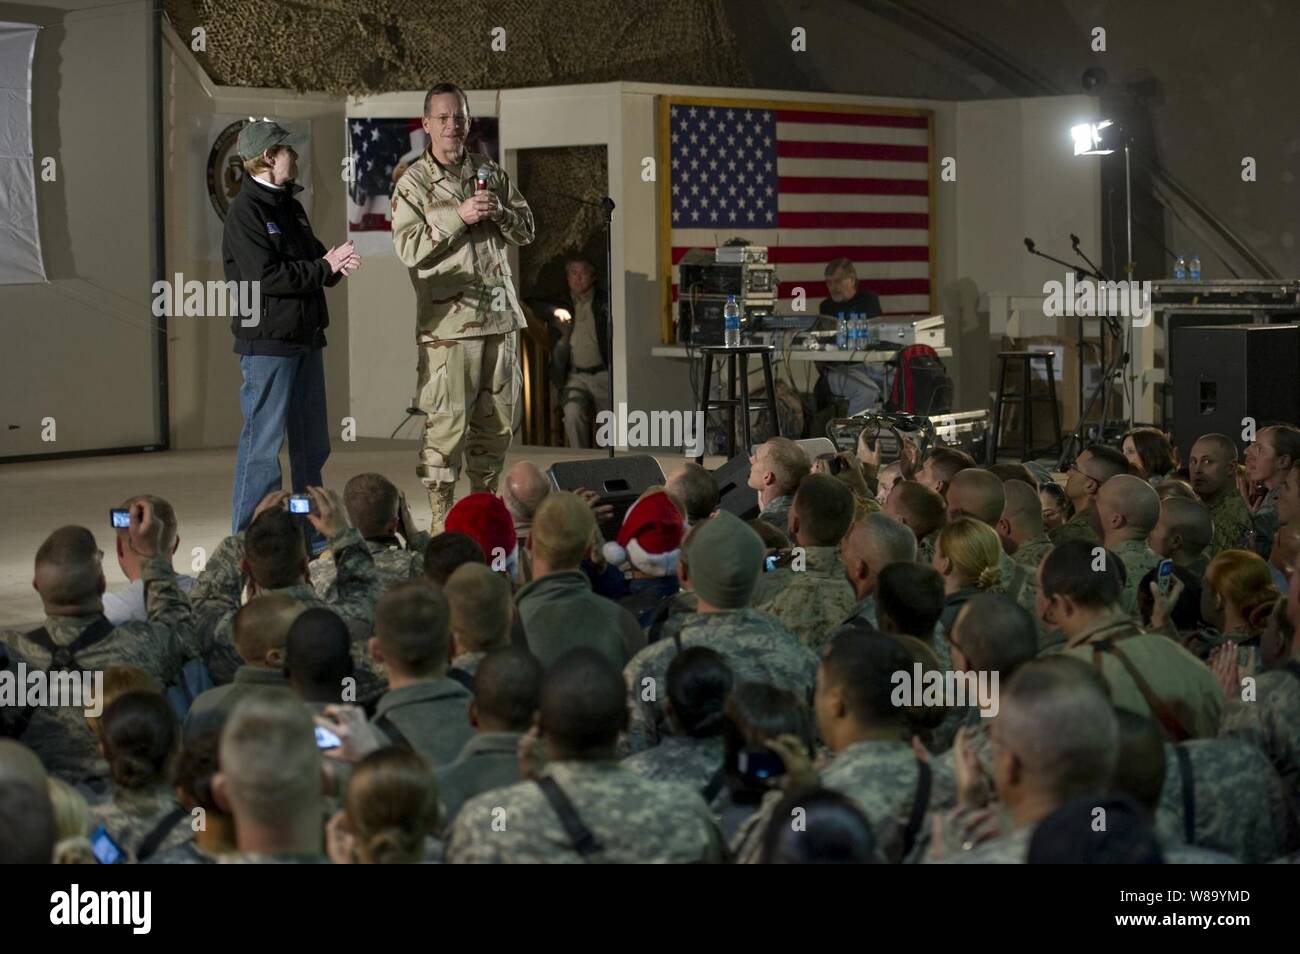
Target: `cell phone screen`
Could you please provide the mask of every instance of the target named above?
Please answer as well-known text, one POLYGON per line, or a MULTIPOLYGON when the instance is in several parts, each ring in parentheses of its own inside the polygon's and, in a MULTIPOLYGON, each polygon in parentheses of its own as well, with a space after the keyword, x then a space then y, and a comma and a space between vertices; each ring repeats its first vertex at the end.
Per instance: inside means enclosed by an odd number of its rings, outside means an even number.
POLYGON ((316 743, 319 749, 328 750, 340 747, 342 744, 341 740, 336 734, 325 728, 319 725, 315 727, 315 733, 316 743))
POLYGON ((125 856, 122 850, 107 832, 105 828, 101 825, 91 834, 90 839, 93 855, 100 864, 116 864, 125 862, 125 856))
POLYGON ((1158 565, 1157 576, 1157 584, 1159 589, 1162 594, 1168 594, 1172 587, 1173 578, 1173 564, 1171 559, 1165 559, 1158 565))
POLYGON ((125 508, 114 508, 110 510, 110 518, 111 526, 115 529, 129 529, 130 525, 129 510, 125 508))
POLYGON ((305 495, 292 495, 289 499, 289 511, 293 513, 304 514, 309 513, 311 509, 311 501, 309 496, 305 495))

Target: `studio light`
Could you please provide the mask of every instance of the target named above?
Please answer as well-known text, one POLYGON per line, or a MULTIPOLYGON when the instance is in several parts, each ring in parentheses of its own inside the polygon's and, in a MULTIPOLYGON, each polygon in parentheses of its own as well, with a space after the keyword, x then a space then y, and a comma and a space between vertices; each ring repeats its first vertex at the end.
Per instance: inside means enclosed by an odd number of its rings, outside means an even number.
POLYGON ((1118 127, 1110 120, 1104 120, 1098 123, 1087 123, 1073 126, 1070 131, 1074 144, 1074 156, 1093 155, 1109 155, 1115 151, 1115 143, 1118 138, 1118 127))

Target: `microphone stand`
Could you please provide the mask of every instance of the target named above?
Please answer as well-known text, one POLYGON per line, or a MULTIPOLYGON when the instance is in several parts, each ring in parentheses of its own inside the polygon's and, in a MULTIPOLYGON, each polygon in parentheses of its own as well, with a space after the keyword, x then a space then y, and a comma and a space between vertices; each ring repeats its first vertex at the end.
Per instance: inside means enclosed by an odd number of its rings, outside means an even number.
MULTIPOLYGON (((612 217, 615 205, 611 197, 605 195, 598 202, 564 193, 553 191, 549 194, 578 204, 601 209, 603 214, 603 223, 606 251, 604 277, 606 339, 609 349, 607 372, 609 376, 611 409, 613 409, 615 397, 614 380, 614 349, 612 291, 612 217)), ((608 449, 608 456, 612 459, 615 455, 615 441, 611 440, 608 449)))

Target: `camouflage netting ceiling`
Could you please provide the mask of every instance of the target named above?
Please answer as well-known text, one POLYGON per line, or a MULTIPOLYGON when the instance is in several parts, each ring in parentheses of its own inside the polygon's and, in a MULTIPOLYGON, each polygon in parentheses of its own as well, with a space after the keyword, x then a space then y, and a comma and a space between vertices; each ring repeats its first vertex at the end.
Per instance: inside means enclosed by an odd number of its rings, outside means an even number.
POLYGON ((616 81, 669 82, 695 85, 746 86, 750 78, 718 0, 464 0, 454 5, 410 0, 165 0, 164 6, 174 28, 185 39, 200 25, 206 32, 206 52, 195 53, 213 81, 225 85, 366 94, 425 88, 441 80, 483 89, 616 81), (505 51, 493 50, 494 28, 504 28, 505 51))

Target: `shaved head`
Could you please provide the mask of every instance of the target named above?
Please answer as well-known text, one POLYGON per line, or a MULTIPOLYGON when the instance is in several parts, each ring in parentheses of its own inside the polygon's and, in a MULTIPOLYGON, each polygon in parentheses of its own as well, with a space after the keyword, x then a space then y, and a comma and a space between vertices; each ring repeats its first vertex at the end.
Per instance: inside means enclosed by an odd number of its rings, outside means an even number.
POLYGON ((256 597, 237 611, 233 619, 233 637, 236 649, 245 663, 258 666, 275 665, 282 663, 289 631, 293 623, 306 607, 285 593, 270 593, 256 597), (274 663, 267 661, 268 654, 279 651, 281 659, 274 663))
POLYGON ((1160 517, 1160 500, 1156 492, 1145 480, 1131 475, 1121 474, 1111 478, 1100 487, 1097 497, 1098 514, 1104 532, 1109 533, 1128 531, 1130 536, 1145 538, 1156 525, 1160 517))
POLYGON ((1161 501, 1159 520, 1148 536, 1148 545, 1154 552, 1172 559, 1178 554, 1192 560, 1209 545, 1212 537, 1212 519, 1208 510, 1199 500, 1176 497, 1169 497, 1161 501))
POLYGON ((36 552, 34 586, 40 594, 48 612, 54 608, 82 607, 97 606, 106 585, 102 569, 102 555, 92 534, 88 529, 78 526, 65 526, 51 533, 36 552))
POLYGON ((1237 449, 1232 440, 1225 435, 1214 433, 1202 436, 1193 444, 1188 462, 1192 488, 1202 500, 1214 500, 1229 488, 1236 478, 1237 449))
POLYGON ((958 472, 952 477, 947 494, 947 510, 950 521, 962 516, 973 517, 990 526, 994 526, 1001 516, 1005 505, 1005 495, 1002 480, 990 471, 976 468, 967 468, 958 472))
POLYGON ((947 521, 945 499, 937 492, 915 481, 901 480, 894 485, 887 499, 884 512, 909 527, 919 541, 944 525, 947 521))
POLYGON ((1035 538, 1043 532, 1042 505, 1038 491, 1028 483, 1013 478, 1003 484, 1005 502, 1000 520, 1005 522, 1017 542, 1035 538))
POLYGON ((512 517, 517 523, 521 521, 530 521, 537 508, 550 491, 550 485, 547 479, 535 465, 527 461, 519 461, 506 472, 501 497, 512 517))

